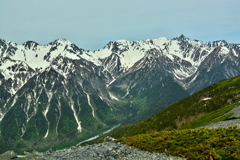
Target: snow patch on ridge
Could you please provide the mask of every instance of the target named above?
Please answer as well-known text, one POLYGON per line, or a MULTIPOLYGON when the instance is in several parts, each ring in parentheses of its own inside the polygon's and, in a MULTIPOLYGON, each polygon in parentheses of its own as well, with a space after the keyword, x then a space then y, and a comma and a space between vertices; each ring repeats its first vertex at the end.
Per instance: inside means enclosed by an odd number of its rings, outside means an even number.
POLYGON ((129 88, 131 87, 128 87, 127 89, 127 93, 122 97, 125 98, 128 94, 129 96, 129 88))
POLYGON ((96 117, 95 116, 95 112, 93 106, 91 105, 90 98, 89 93, 88 95, 85 91, 85 93, 87 96, 88 103, 92 110, 92 114, 95 119, 96 117))
MULTIPOLYGON (((46 109, 43 111, 43 114, 47 122, 48 126, 47 132, 46 133, 44 137, 45 139, 47 137, 49 132, 50 122, 48 121, 47 114, 50 108, 50 104, 52 97, 52 92, 50 91, 45 90, 48 97, 48 101, 46 109)), ((54 81, 52 85, 53 87, 54 85, 54 81)))
POLYGON ((207 97, 203 99, 201 100, 203 101, 210 100, 211 98, 212 97, 207 97))
POLYGON ((76 111, 74 107, 74 103, 72 99, 69 100, 71 100, 70 105, 71 108, 74 114, 75 119, 77 124, 78 124, 78 125, 77 129, 79 133, 80 132, 82 131, 81 122, 82 121, 79 121, 76 111))
POLYGON ((106 86, 109 87, 109 85, 110 85, 117 79, 113 78, 113 80, 109 82, 106 86))
POLYGON ((56 126, 56 134, 58 134, 58 127, 61 115, 62 115, 61 111, 61 107, 60 98, 59 96, 57 106, 59 112, 59 116, 56 126))
POLYGON ((145 56, 142 52, 137 51, 133 50, 128 50, 130 51, 126 52, 120 56, 120 60, 122 65, 123 65, 123 67, 127 69, 131 67, 138 61, 145 56))
POLYGON ((121 101, 111 93, 109 91, 109 94, 111 98, 112 99, 116 99, 114 100, 121 101))

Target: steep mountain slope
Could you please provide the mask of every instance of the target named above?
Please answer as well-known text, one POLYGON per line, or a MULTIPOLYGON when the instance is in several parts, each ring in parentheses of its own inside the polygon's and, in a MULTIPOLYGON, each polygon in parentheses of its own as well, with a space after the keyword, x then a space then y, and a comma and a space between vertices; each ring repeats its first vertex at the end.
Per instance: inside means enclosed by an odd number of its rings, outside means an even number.
POLYGON ((119 95, 123 98, 131 101, 130 107, 137 108, 137 115, 133 117, 137 117, 137 120, 141 120, 146 118, 163 109, 167 106, 171 104, 175 100, 179 100, 190 95, 186 91, 182 91, 182 87, 175 83, 172 77, 168 76, 166 73, 162 73, 161 70, 159 59, 153 60, 148 57, 144 57, 143 60, 137 63, 121 76, 110 84, 108 88, 114 93, 119 95), (160 105, 155 105, 159 102, 160 105))
POLYGON ((228 112, 234 107, 239 105, 240 95, 240 77, 238 76, 214 84, 196 93, 173 104, 161 111, 147 119, 140 122, 135 123, 126 125, 121 127, 117 129, 111 133, 109 135, 115 138, 119 138, 129 136, 140 134, 149 133, 153 133, 157 131, 166 130, 178 129, 183 128, 193 128, 202 126, 214 122, 223 120, 228 118, 231 114, 224 115, 224 113, 228 112))
POLYGON ((193 90, 193 84, 189 84, 189 91, 191 92, 195 92, 204 87, 206 87, 206 83, 209 85, 213 83, 218 81, 223 80, 223 77, 227 78, 239 75, 239 54, 235 54, 240 52, 239 51, 239 47, 233 46, 231 47, 231 45, 224 41, 220 43, 222 44, 220 45, 224 47, 216 47, 201 64, 196 72, 192 77, 187 79, 186 81, 192 81, 190 80, 193 76, 194 77, 195 85, 193 90))
POLYGON ((111 109, 105 102, 100 99, 98 95, 89 82, 75 74, 71 74, 67 80, 61 75, 51 68, 49 70, 33 77, 10 99, 6 106, 9 110, 1 121, 1 138, 5 141, 7 145, 6 147, 14 147, 14 144, 20 140, 24 140, 24 143, 29 143, 31 145, 46 138, 45 144, 41 144, 42 146, 55 145, 93 132, 99 130, 106 129, 122 119, 123 115, 117 114, 115 110, 111 109), (16 141, 13 143, 9 143, 12 141, 16 141))

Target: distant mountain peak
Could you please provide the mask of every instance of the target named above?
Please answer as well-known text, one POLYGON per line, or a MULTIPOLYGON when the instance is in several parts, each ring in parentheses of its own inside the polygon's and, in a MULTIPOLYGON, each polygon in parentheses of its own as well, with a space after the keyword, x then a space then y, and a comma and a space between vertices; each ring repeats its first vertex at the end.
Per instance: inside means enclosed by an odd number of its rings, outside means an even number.
POLYGON ((118 40, 115 42, 120 43, 126 43, 127 41, 128 40, 120 39, 122 40, 118 40))
POLYGON ((29 49, 34 48, 39 45, 37 42, 32 41, 28 41, 24 43, 23 42, 23 47, 24 45, 25 49, 29 49))
POLYGON ((49 45, 58 44, 66 45, 69 44, 74 44, 72 42, 65 38, 59 38, 61 39, 56 39, 56 40, 49 43, 49 45))
POLYGON ((144 41, 152 41, 150 40, 152 39, 148 38, 144 41))
POLYGON ((187 37, 182 34, 178 37, 172 39, 175 40, 179 40, 183 41, 189 38, 187 38, 187 37))
POLYGON ((29 41, 24 42, 23 45, 31 44, 35 44, 39 45, 37 42, 29 40, 29 41))
POLYGON ((178 37, 181 38, 187 38, 182 34, 178 37))
POLYGON ((64 42, 73 43, 71 42, 66 38, 61 38, 54 41, 60 42, 64 42))

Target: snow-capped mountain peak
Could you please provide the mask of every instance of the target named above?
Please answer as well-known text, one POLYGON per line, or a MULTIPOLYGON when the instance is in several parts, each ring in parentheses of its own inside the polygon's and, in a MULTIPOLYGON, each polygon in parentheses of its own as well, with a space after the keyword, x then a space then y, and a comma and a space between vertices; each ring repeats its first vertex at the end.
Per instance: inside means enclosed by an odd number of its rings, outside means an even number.
POLYGON ((38 45, 39 45, 39 44, 33 41, 28 41, 22 44, 25 48, 27 50, 36 50, 38 45))
MULTIPOLYGON (((111 78, 107 81, 111 81, 113 77, 117 77, 126 72, 138 62, 138 68, 144 58, 149 57, 149 59, 153 64, 157 61, 167 61, 162 64, 169 66, 165 67, 165 72, 170 74, 175 80, 181 84, 185 83, 185 81, 197 73, 203 62, 208 60, 211 57, 216 57, 215 62, 218 58, 221 64, 222 63, 230 58, 234 59, 239 57, 239 45, 231 44, 223 40, 210 42, 204 42, 197 40, 193 40, 181 34, 180 36, 172 39, 168 39, 165 37, 161 37, 157 39, 149 39, 137 41, 118 40, 109 42, 103 49, 92 51, 86 51, 78 47, 73 43, 66 39, 58 39, 45 45, 40 45, 33 41, 28 41, 21 45, 17 45, 14 43, 9 41, 1 40, 1 54, 2 64, 1 69, 6 74, 4 67, 8 66, 8 69, 14 62, 12 61, 20 61, 24 62, 35 71, 41 72, 48 67, 52 65, 54 60, 58 57, 65 57, 74 60, 87 60, 99 67, 105 76, 111 78), (3 60, 4 57, 8 57, 9 60, 3 60)), ((98 70, 98 75, 102 75, 101 74, 98 70)), ((9 74, 8 77, 12 77, 9 74)))

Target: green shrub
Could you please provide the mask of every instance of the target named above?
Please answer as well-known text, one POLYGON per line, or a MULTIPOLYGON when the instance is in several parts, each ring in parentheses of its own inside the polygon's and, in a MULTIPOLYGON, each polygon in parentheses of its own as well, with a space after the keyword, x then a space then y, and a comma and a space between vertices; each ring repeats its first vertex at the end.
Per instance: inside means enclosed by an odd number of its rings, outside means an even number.
POLYGON ((122 138, 117 140, 117 142, 128 142, 128 145, 152 152, 161 152, 166 154, 185 158, 190 159, 227 159, 225 160, 234 159, 240 159, 240 129, 237 129, 237 127, 230 127, 228 128, 208 129, 204 128, 198 129, 189 129, 166 131, 157 132, 150 134, 141 134, 129 137, 122 138))

